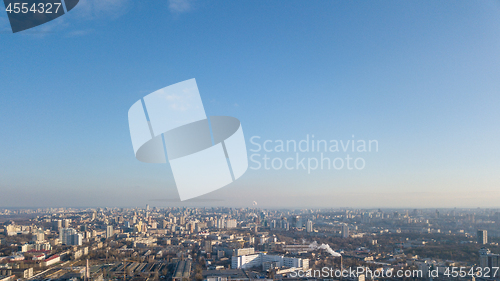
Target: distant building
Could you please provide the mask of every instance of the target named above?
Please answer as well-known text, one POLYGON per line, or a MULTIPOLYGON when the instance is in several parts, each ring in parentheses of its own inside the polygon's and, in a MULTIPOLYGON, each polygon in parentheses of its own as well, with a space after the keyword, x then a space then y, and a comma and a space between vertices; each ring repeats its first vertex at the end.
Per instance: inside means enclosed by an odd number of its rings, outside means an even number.
POLYGON ((212 242, 211 240, 207 240, 205 241, 205 245, 204 249, 206 253, 212 253, 212 242))
POLYGON ((134 241, 133 246, 134 247, 141 248, 145 248, 154 246, 158 245, 155 243, 157 242, 156 238, 150 237, 146 238, 139 238, 134 241))
POLYGON ((138 221, 138 222, 134 227, 135 232, 144 232, 143 224, 142 221, 138 221))
POLYGON ((18 246, 18 251, 21 252, 27 252, 32 249, 31 248, 30 246, 32 245, 27 244, 23 244, 23 245, 18 246))
POLYGON ((174 274, 172 277, 172 279, 173 281, 177 281, 188 280, 190 276, 191 270, 191 263, 193 263, 189 260, 185 261, 182 261, 178 262, 175 269, 174 274))
POLYGON ((236 228, 237 226, 237 221, 234 219, 230 219, 229 220, 228 219, 226 223, 226 227, 227 229, 236 228))
POLYGON ((114 234, 113 230, 113 226, 111 225, 107 225, 106 230, 106 238, 111 238, 114 234))
MULTIPOLYGON (((500 255, 498 254, 492 254, 489 249, 483 248, 479 251, 480 258, 479 256, 479 264, 484 272, 485 268, 489 268, 491 273, 493 274, 498 270, 494 269, 500 267, 500 255)), ((492 276, 490 277, 496 278, 500 277, 498 272, 496 276, 492 276)))
POLYGON ((341 228, 341 237, 344 238, 349 238, 349 228, 347 224, 343 224, 341 228))
POLYGON ((61 228, 60 231, 59 235, 60 237, 59 238, 62 244, 67 245, 75 245, 79 246, 82 245, 82 235, 78 233, 75 229, 71 228, 61 228))
POLYGON ((33 255, 32 260, 38 261, 40 260, 44 260, 46 257, 45 253, 40 253, 42 254, 37 254, 33 255))
POLYGON ((21 254, 15 254, 13 255, 8 257, 9 261, 12 262, 16 262, 25 260, 25 257, 21 254))
POLYGON ((306 253, 312 250, 314 248, 311 248, 309 244, 304 244, 300 245, 283 245, 283 250, 286 252, 294 254, 306 253))
POLYGON ((280 222, 280 228, 283 230, 288 231, 289 229, 289 224, 286 218, 282 218, 280 222))
POLYGON ((52 230, 57 231, 59 231, 60 228, 62 228, 62 221, 60 220, 53 220, 52 223, 52 230))
POLYGON ((224 218, 221 218, 217 220, 216 226, 219 230, 220 229, 224 228, 225 224, 225 222, 224 218))
POLYGON ((21 252, 28 252, 32 250, 39 251, 51 250, 51 246, 50 243, 46 242, 45 243, 27 244, 25 244, 18 246, 18 251, 21 252))
POLYGON ((277 228, 277 224, 276 220, 272 220, 270 223, 270 228, 272 229, 276 229, 277 228))
POLYGON ((70 222, 72 221, 68 219, 64 219, 63 222, 63 227, 65 228, 69 228, 70 226, 70 222))
POLYGON ((14 274, 18 277, 25 279, 31 278, 33 275, 33 268, 28 268, 26 269, 13 269, 12 272, 14 274))
MULTIPOLYGON (((229 281, 231 280, 236 281, 245 280, 249 280, 247 273, 246 273, 241 269, 228 269, 220 270, 214 269, 218 266, 214 266, 212 270, 205 270, 202 272, 204 280, 207 281, 229 281)), ((262 279, 263 281, 266 279, 262 279)))
POLYGON ((83 255, 83 251, 80 249, 81 250, 74 251, 72 254, 72 260, 77 260, 83 255))
POLYGON ((61 261, 60 256, 58 255, 54 255, 52 256, 41 263, 42 266, 45 267, 52 265, 61 261))
POLYGON ((487 244, 488 242, 487 234, 487 230, 478 230, 477 233, 477 240, 478 244, 487 244))
POLYGON ((261 267, 269 269, 271 267, 279 267, 298 268, 309 269, 309 259, 305 259, 293 257, 286 257, 279 255, 268 255, 264 253, 255 254, 238 256, 232 256, 231 269, 246 269, 256 267, 261 267))
POLYGON ((32 236, 32 241, 37 242, 41 242, 45 241, 45 234, 42 230, 38 230, 34 232, 32 236))
POLYGON ((300 216, 295 216, 295 228, 299 229, 302 228, 302 221, 300 216))
POLYGON ((308 233, 313 232, 313 222, 310 220, 307 221, 306 230, 308 233))
POLYGON ((247 255, 254 254, 255 252, 254 248, 242 248, 240 249, 233 249, 232 252, 232 256, 236 256, 247 255))

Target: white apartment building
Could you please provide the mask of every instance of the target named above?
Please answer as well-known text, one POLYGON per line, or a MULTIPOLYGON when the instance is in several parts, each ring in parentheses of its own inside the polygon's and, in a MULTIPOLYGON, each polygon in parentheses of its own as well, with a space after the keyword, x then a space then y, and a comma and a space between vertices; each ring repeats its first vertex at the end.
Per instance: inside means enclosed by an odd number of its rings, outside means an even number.
POLYGON ((83 238, 81 234, 77 233, 76 229, 70 228, 61 228, 59 233, 60 237, 59 238, 62 244, 69 245, 77 245, 81 247, 83 238))
POLYGON ((237 223, 236 219, 230 219, 226 221, 226 228, 228 229, 235 228, 237 227, 237 223))
POLYGON ((313 222, 310 220, 308 220, 306 226, 306 232, 311 233, 309 232, 313 232, 313 222))
MULTIPOLYGON (((491 275, 497 271, 494 269, 500 267, 500 255, 498 254, 492 254, 490 250, 486 248, 482 248, 479 252, 480 258, 480 267, 484 270, 485 268, 489 268, 491 273, 493 273, 491 275)), ((499 277, 499 273, 497 273, 496 276, 491 276, 497 278, 499 277)))
POLYGON ((279 255, 268 255, 264 253, 257 253, 257 254, 234 256, 232 258, 231 268, 236 269, 246 269, 254 267, 259 267, 271 264, 277 267, 301 268, 305 269, 309 269, 309 259, 305 259, 292 257, 286 257, 279 255))

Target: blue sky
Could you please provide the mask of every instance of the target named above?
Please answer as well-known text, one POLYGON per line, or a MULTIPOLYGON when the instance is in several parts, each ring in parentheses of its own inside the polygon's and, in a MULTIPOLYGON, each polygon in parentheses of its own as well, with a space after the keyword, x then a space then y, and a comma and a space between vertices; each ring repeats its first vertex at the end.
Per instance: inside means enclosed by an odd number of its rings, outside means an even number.
MULTIPOLYGON (((24 32, 12 34, 5 13, 0 12, 0 133, 0 206, 141 206, 147 204, 161 206, 200 205, 249 206, 254 200, 266 207, 498 207, 500 196, 500 123, 500 1, 186 1, 81 0, 79 5, 63 17, 24 32), (229 115, 241 120, 248 147, 250 137, 259 135, 263 139, 302 140, 308 134, 325 140, 376 139, 379 143, 379 152, 360 155, 366 159, 366 168, 358 171, 322 171, 250 170, 239 180, 194 202, 179 202, 169 165, 144 164, 135 159, 128 130, 127 111, 134 102, 153 91, 195 77, 208 115, 229 115)), ((283 157, 278 153, 271 153, 269 157, 283 157)))

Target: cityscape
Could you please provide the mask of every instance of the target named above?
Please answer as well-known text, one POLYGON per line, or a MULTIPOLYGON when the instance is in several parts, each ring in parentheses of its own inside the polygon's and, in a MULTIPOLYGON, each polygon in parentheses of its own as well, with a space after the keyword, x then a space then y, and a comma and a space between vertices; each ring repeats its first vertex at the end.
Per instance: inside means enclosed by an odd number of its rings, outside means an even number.
POLYGON ((330 0, 244 1, 171 0, 155 1, 119 0, 3 0, 0 20, 0 281, 459 281, 500 281, 500 0, 463 1, 399 0, 369 1, 330 0))
POLYGON ((175 281, 192 280, 220 281, 225 280, 325 280, 499 280, 497 272, 500 260, 499 234, 500 210, 496 209, 305 209, 299 210, 215 207, 209 208, 159 208, 147 206, 140 208, 80 208, 12 209, 0 210, 0 280, 171 280, 175 281), (341 274, 326 278, 326 267, 341 274))

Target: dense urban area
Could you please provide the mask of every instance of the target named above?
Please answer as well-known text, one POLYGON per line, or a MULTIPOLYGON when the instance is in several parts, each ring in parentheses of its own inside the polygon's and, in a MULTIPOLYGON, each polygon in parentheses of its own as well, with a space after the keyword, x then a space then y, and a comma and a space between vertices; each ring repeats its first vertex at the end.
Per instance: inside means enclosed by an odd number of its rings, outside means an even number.
POLYGON ((500 211, 495 209, 413 209, 409 210, 369 209, 305 209, 297 210, 246 208, 145 208, 94 208, 0 209, 0 281, 23 280, 171 280, 176 281, 199 280, 217 281, 262 279, 267 280, 486 280, 498 280, 499 255, 500 211))

